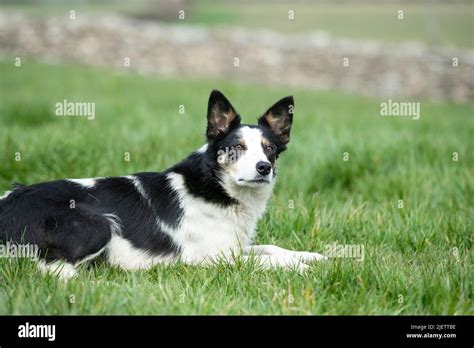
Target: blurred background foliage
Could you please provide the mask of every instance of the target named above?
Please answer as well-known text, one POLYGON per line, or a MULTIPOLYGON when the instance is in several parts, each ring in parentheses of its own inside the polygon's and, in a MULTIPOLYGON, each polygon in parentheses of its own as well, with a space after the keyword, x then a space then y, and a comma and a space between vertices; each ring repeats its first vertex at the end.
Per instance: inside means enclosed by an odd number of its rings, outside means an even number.
POLYGON ((136 0, 132 1, 118 0, 71 0, 67 1, 55 0, 1 0, 4 10, 18 10, 37 15, 56 15, 72 9, 97 14, 121 14, 143 19, 178 22, 177 13, 181 10, 185 11, 186 23, 217 27, 237 26, 251 28, 261 28, 284 32, 297 32, 324 31, 336 37, 359 38, 386 40, 391 42, 420 41, 428 44, 472 48, 474 44, 473 26, 474 13, 472 0, 424 0, 406 1, 380 0, 296 1, 246 0, 242 1, 222 0, 136 0), (288 21, 286 15, 288 9, 295 10, 295 21, 288 21), (397 16, 399 10, 404 10, 404 22, 401 26, 397 16))

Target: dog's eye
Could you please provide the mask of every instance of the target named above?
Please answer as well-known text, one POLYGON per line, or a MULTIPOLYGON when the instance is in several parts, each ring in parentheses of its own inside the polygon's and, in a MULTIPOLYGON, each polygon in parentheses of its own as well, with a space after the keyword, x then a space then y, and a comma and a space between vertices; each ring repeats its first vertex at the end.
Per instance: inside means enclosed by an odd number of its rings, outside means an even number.
POLYGON ((244 147, 240 144, 238 144, 234 146, 234 149, 237 151, 243 151, 244 149, 244 147))
POLYGON ((275 150, 274 146, 270 145, 268 145, 265 147, 266 151, 270 153, 275 151, 275 150))

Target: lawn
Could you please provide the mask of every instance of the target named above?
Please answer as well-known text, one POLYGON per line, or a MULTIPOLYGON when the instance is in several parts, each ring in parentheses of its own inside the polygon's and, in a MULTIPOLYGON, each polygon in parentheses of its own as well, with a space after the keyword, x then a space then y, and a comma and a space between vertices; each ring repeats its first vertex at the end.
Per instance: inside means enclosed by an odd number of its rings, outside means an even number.
POLYGON ((82 266, 79 277, 67 282, 39 273, 32 260, 0 258, 0 314, 417 314, 473 314, 472 221, 474 211, 473 104, 434 103, 421 101, 421 119, 379 116, 380 99, 338 93, 267 87, 214 80, 170 80, 70 65, 51 66, 25 59, 21 68, 15 68, 11 58, 0 62, 0 191, 7 190, 13 181, 28 184, 61 178, 123 175, 140 171, 159 171, 173 164, 203 144, 206 102, 211 88, 219 88, 228 96, 247 122, 252 122, 275 100, 290 93, 296 97, 295 121, 290 146, 279 162, 279 180, 265 216, 259 223, 256 243, 271 243, 287 248, 322 252, 333 243, 364 246, 364 259, 336 258, 314 265, 303 275, 293 272, 258 270, 253 264, 219 265, 211 269, 182 265, 158 266, 148 271, 129 272, 110 267, 101 260, 82 266), (96 117, 92 121, 82 117, 56 117, 53 105, 64 100, 96 102, 96 117), (178 113, 180 104, 185 105, 185 114, 178 113), (125 161, 124 152, 130 153, 130 161, 125 161), (453 161, 453 152, 458 153, 458 161, 453 161))

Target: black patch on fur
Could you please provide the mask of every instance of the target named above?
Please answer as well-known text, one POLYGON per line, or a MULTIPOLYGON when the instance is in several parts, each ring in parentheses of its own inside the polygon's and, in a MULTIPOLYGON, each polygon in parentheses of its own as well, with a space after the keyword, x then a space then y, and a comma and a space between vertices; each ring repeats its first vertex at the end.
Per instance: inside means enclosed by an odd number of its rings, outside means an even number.
MULTIPOLYGON (((157 211, 162 212, 161 208, 166 212, 169 206, 174 204, 174 196, 167 195, 168 189, 166 185, 161 185, 164 181, 164 175, 160 173, 154 173, 157 179, 156 182, 142 182, 142 186, 146 192, 154 192, 158 195, 152 202, 152 208, 146 201, 129 178, 120 177, 103 179, 99 180, 98 184, 91 189, 89 193, 94 199, 89 200, 89 204, 94 207, 94 210, 104 214, 113 214, 119 217, 122 230, 122 237, 128 240, 136 247, 152 253, 158 255, 174 253, 178 251, 178 247, 174 244, 170 236, 159 228, 157 224, 157 211), (157 210, 153 209, 153 204, 157 205, 157 210), (154 184, 160 185, 156 187, 155 188, 154 184)), ((179 209, 173 220, 169 214, 163 214, 166 218, 166 223, 171 226, 178 226, 181 214, 179 209)))
MULTIPOLYGON (((16 188, 2 203, 0 214, 0 241, 4 242, 29 243, 39 245, 41 255, 47 260, 62 259, 74 263, 89 255, 94 254, 104 247, 112 236, 110 217, 105 214, 117 215, 121 228, 121 235, 136 247, 157 255, 179 252, 179 248, 173 242, 170 236, 160 230, 156 222, 157 217, 154 210, 142 197, 129 178, 105 178, 96 180, 96 185, 89 188, 67 180, 63 180, 16 188), (73 201, 75 208, 70 208, 73 201)), ((157 196, 151 202, 160 207, 160 216, 169 226, 177 226, 182 212, 179 208, 172 215, 168 212, 176 206, 176 198, 170 191, 163 174, 155 173, 157 183, 164 182, 164 186, 154 187, 154 181, 141 183, 147 192, 156 192, 157 196)))
POLYGON ((93 254, 100 250, 110 238, 108 223, 104 218, 88 209, 70 209, 71 200, 78 202, 87 200, 87 193, 74 183, 62 180, 28 186, 17 186, 9 196, 4 200, 0 212, 0 242, 10 241, 24 244, 28 243, 38 245, 40 253, 47 260, 52 260, 60 258, 74 263, 88 255, 93 254))

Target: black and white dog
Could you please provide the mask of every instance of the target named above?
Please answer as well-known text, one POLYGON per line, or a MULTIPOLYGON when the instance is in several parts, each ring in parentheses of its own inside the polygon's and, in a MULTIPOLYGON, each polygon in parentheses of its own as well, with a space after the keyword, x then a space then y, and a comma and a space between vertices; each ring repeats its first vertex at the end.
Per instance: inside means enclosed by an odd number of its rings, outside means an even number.
POLYGON ((17 185, 0 198, 0 242, 29 243, 39 246, 42 268, 68 278, 76 274, 76 266, 104 252, 109 263, 128 269, 148 268, 155 264, 179 260, 191 264, 208 263, 221 257, 232 263, 236 254, 242 253, 242 259, 254 258, 261 266, 292 268, 302 271, 309 266, 305 263, 326 258, 318 253, 289 251, 272 245, 251 246, 257 221, 263 214, 274 185, 277 158, 289 142, 294 103, 292 96, 281 99, 259 118, 257 126, 241 124, 239 115, 223 94, 214 90, 210 95, 207 116, 206 144, 183 161, 161 173, 147 172, 121 177, 61 180, 28 186, 17 185))

